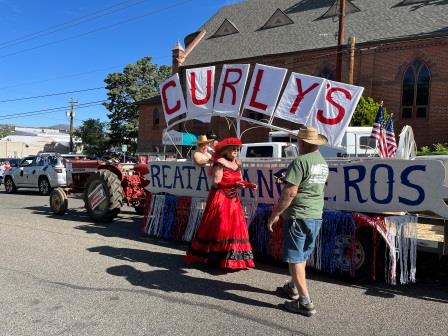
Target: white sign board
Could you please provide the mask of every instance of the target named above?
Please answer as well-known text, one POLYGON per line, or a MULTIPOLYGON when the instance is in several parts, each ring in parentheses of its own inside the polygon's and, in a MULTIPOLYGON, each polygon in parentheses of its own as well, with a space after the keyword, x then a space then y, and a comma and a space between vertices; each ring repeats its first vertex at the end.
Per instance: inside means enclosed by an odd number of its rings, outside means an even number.
POLYGON ((305 75, 296 73, 292 73, 278 105, 274 116, 300 124, 306 124, 313 109, 317 98, 324 88, 326 80, 322 78, 305 75))
POLYGON ((250 65, 248 64, 225 64, 222 70, 214 106, 214 113, 220 114, 232 117, 237 117, 239 114, 242 102, 250 65))
MULTIPOLYGON (((325 208, 331 210, 340 210, 366 212, 374 213, 407 211, 412 212, 429 210, 448 219, 448 207, 443 200, 448 197, 448 187, 443 184, 445 180, 445 168, 440 161, 432 160, 420 160, 416 161, 404 160, 376 159, 341 165, 330 165, 330 173, 325 194, 325 208)), ((150 192, 155 193, 164 192, 179 196, 206 197, 212 182, 208 173, 208 167, 199 167, 190 162, 167 162, 159 161, 150 163, 148 178, 152 182, 146 187, 150 192)), ((273 174, 285 172, 287 163, 257 164, 248 167, 243 161, 243 175, 245 180, 258 184, 258 190, 242 190, 240 195, 244 198, 252 199, 259 203, 275 204, 281 195, 281 185, 275 184, 273 174)))
POLYGON ((328 144, 335 147, 340 145, 346 129, 349 124, 364 89, 364 88, 347 84, 327 80, 325 84, 325 88, 319 96, 310 116, 306 124, 315 127, 319 133, 325 135, 328 140, 328 144))
POLYGON ((175 118, 187 112, 187 110, 182 90, 180 83, 178 74, 175 74, 160 84, 160 93, 166 122, 168 123, 171 119, 175 118))
POLYGON ((287 70, 287 69, 280 68, 258 64, 256 64, 252 77, 252 78, 244 104, 244 108, 250 110, 271 116, 273 114, 287 70))
POLYGON ((205 122, 210 122, 213 109, 214 87, 215 66, 201 68, 189 69, 186 70, 186 86, 187 104, 188 110, 187 115, 188 119, 196 119, 205 122))

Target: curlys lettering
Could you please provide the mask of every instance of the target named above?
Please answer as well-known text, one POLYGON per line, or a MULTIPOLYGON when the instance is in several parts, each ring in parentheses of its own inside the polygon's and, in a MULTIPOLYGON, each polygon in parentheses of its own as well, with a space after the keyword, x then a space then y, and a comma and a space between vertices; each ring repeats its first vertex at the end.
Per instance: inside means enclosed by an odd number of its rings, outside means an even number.
POLYGON ((161 90, 161 94, 163 102, 163 105, 165 109, 166 114, 170 115, 179 111, 181 107, 181 103, 180 100, 177 100, 174 106, 170 108, 167 96, 167 90, 170 88, 175 88, 176 84, 174 80, 170 80, 170 81, 163 85, 161 90))
POLYGON ((343 93, 348 100, 352 100, 352 94, 347 90, 343 88, 338 87, 334 87, 329 89, 326 95, 326 101, 337 109, 338 113, 335 118, 328 118, 324 116, 324 111, 320 109, 317 113, 317 120, 322 123, 330 125, 335 125, 339 123, 344 119, 345 113, 345 108, 341 105, 334 101, 333 96, 333 92, 339 92, 343 93))
POLYGON ((296 78, 296 81, 298 93, 296 98, 290 110, 290 114, 295 114, 300 104, 306 95, 312 91, 320 86, 320 83, 314 83, 304 91, 303 92, 302 86, 302 82, 301 78, 296 78))
POLYGON ((190 74, 191 86, 190 91, 191 89, 191 95, 192 101, 195 105, 199 106, 202 105, 206 105, 209 101, 211 95, 212 87, 212 74, 213 76, 212 70, 207 70, 206 73, 207 82, 206 85, 206 92, 205 96, 201 99, 197 98, 197 89, 196 78, 196 74, 193 70, 190 74))
POLYGON ((226 88, 229 88, 232 94, 232 105, 236 105, 237 91, 235 87, 241 80, 242 78, 242 69, 229 68, 227 69, 226 69, 223 83, 219 102, 222 104, 224 101, 225 91, 226 93, 226 88), (237 74, 237 78, 233 81, 229 81, 229 76, 232 72, 233 73, 237 74))
POLYGON ((267 104, 262 103, 257 101, 257 97, 258 93, 260 90, 261 82, 263 77, 264 71, 263 69, 258 69, 255 82, 253 89, 252 94, 250 101, 249 106, 256 109, 266 111, 267 107, 268 107, 267 104))

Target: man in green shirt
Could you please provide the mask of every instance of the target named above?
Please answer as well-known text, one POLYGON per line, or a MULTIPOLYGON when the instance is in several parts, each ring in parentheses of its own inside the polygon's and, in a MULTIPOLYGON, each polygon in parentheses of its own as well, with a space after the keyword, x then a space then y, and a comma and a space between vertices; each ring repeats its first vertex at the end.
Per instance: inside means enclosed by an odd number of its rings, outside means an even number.
POLYGON ((289 271, 291 275, 291 280, 283 286, 283 290, 293 300, 285 302, 284 307, 289 311, 307 316, 317 313, 310 298, 307 286, 305 269, 307 260, 314 249, 315 241, 321 226, 324 201, 324 189, 329 171, 327 163, 319 152, 319 145, 325 144, 327 140, 324 136, 319 134, 315 128, 309 127, 302 127, 297 134, 300 154, 288 167, 286 176, 282 179, 285 185, 278 203, 274 208, 270 218, 267 223, 269 230, 273 232, 273 226, 278 222, 280 214, 282 216, 283 230, 283 260, 289 264, 289 271))

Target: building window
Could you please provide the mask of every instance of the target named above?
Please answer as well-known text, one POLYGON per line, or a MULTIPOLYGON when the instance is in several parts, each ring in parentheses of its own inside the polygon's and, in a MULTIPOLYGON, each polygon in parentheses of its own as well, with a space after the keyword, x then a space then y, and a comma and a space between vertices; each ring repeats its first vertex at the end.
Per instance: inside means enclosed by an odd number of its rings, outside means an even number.
POLYGON ((214 38, 221 37, 234 34, 239 33, 239 31, 235 25, 234 23, 227 19, 225 19, 223 23, 221 25, 217 30, 210 38, 214 38))
POLYGON ((280 9, 276 9, 274 13, 263 26, 261 29, 268 29, 282 26, 294 23, 292 19, 280 9))
POLYGON ((417 60, 408 66, 404 73, 402 88, 402 111, 401 115, 403 119, 415 117, 421 119, 427 118, 428 112, 430 82, 431 78, 430 71, 426 64, 418 60, 417 60))
POLYGON ((156 126, 160 124, 160 113, 158 109, 156 107, 153 111, 153 126, 156 126))

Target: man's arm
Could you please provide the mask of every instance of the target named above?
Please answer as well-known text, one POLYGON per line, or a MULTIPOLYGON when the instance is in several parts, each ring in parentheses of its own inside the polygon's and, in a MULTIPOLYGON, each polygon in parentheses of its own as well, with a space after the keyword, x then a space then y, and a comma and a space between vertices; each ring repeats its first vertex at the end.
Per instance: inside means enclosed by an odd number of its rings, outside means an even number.
POLYGON ((278 204, 273 208, 273 211, 268 221, 267 226, 272 233, 274 224, 279 221, 279 216, 288 208, 293 200, 296 196, 298 191, 298 186, 294 185, 288 182, 282 191, 278 204))

